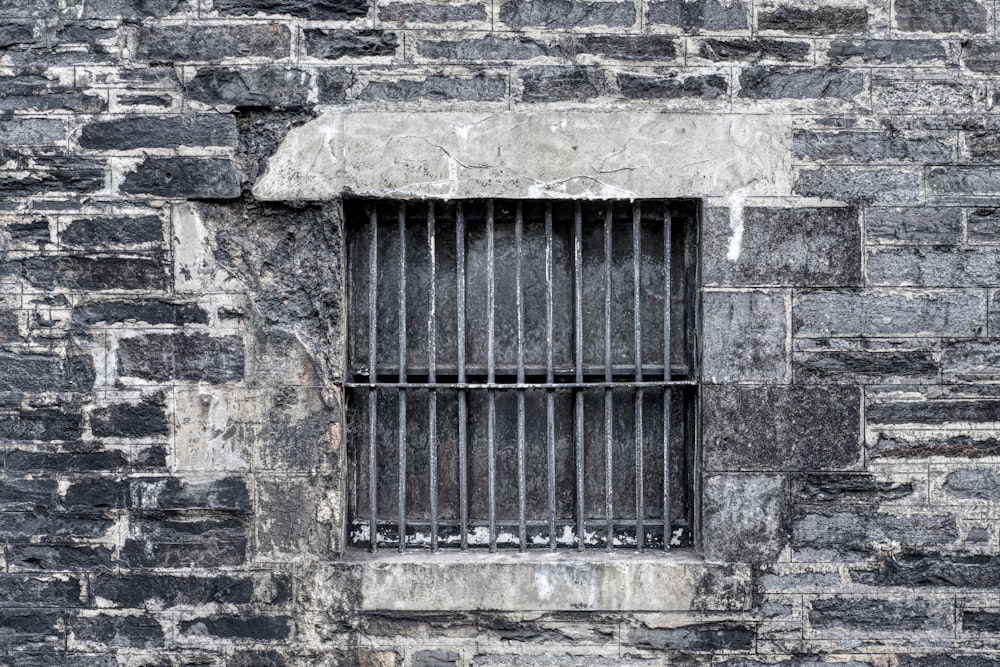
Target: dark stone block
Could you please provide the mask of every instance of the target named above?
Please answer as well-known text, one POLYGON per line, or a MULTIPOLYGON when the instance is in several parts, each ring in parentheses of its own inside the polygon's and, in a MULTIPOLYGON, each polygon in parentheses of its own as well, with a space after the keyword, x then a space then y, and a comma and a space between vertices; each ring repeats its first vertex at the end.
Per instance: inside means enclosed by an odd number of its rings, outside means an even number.
POLYGON ((839 65, 851 61, 878 64, 895 64, 922 63, 947 60, 948 54, 943 43, 939 41, 921 40, 884 39, 878 40, 839 39, 832 42, 827 54, 831 63, 839 65))
POLYGON ((831 160, 850 162, 883 162, 889 160, 902 160, 926 163, 949 161, 953 159, 953 150, 949 141, 935 137, 907 139, 895 137, 887 133, 877 132, 819 132, 798 130, 793 133, 793 152, 795 157, 826 161, 831 160))
POLYGON ((755 62, 760 60, 769 59, 792 62, 797 61, 807 61, 810 57, 810 46, 809 42, 776 39, 758 38, 753 39, 745 38, 713 38, 703 40, 699 46, 698 55, 703 58, 715 61, 746 61, 755 62))
POLYGON ((252 15, 256 13, 289 15, 314 20, 345 20, 364 16, 368 13, 369 2, 365 0, 214 0, 214 9, 224 16, 252 15))
POLYGON ((167 108, 171 106, 173 102, 173 98, 168 94, 122 94, 117 98, 119 104, 123 106, 150 106, 163 108, 167 108))
POLYGON ((61 119, 18 118, 0 119, 0 141, 8 145, 23 145, 27 146, 52 144, 63 141, 66 136, 66 125, 61 119))
POLYGON ((78 513, 89 511, 97 511, 102 512, 126 507, 127 484, 118 478, 98 477, 90 477, 71 482, 62 495, 62 505, 66 508, 78 513))
MULTIPOLYGON (((112 567, 112 559, 111 550, 106 547, 81 545, 73 546, 12 545, 8 551, 8 562, 10 566, 25 570, 54 571, 82 571, 107 570, 112 567)), ((85 519, 75 519, 81 523, 85 519)))
POLYGON ((247 531, 242 519, 230 516, 220 517, 181 517, 175 518, 131 518, 129 524, 130 533, 120 553, 120 560, 128 567, 151 567, 174 568, 199 567, 207 568, 237 566, 245 563, 247 551, 247 531))
POLYGON ((156 216, 139 216, 126 218, 117 218, 105 217, 75 220, 68 225, 59 236, 63 244, 78 246, 113 245, 127 245, 153 243, 161 243, 164 237, 162 221, 156 216))
POLYGON ((635 5, 629 2, 588 2, 580 0, 508 0, 499 7, 499 20, 506 25, 517 28, 528 27, 543 27, 550 29, 585 27, 600 25, 612 27, 630 27, 636 22, 635 5))
POLYGON ((60 169, 38 169, 29 174, 19 175, 0 175, 0 190, 8 197, 21 197, 59 193, 89 193, 103 189, 105 185, 105 171, 103 167, 85 168, 68 167, 60 169))
POLYGON ((446 650, 422 650, 414 653, 412 667, 455 667, 461 658, 460 654, 454 651, 446 650))
POLYGON ((134 171, 129 173, 120 188, 125 193, 180 198, 218 199, 237 198, 240 194, 240 177, 235 165, 230 159, 187 157, 149 157, 134 171))
POLYGON ((847 291, 808 291, 798 294, 793 307, 793 333, 800 335, 850 335, 871 336, 900 334, 946 336, 978 336, 985 329, 985 304, 981 294, 952 290, 897 292, 847 291))
POLYGON ((130 507, 137 510, 149 511, 156 510, 200 510, 247 513, 253 508, 245 481, 239 478, 231 477, 207 481, 191 480, 175 477, 155 477, 153 478, 135 478, 131 480, 130 495, 130 507))
POLYGON ((72 578, 27 576, 3 574, 0 578, 0 606, 61 607, 80 607, 81 587, 80 581, 72 578))
POLYGON ((800 208, 790 209, 780 208, 749 207, 742 209, 742 235, 734 240, 733 222, 727 209, 715 209, 706 213, 704 223, 704 279, 706 284, 742 285, 847 286, 862 284, 861 264, 862 240, 857 208, 851 207, 800 208))
POLYGON ((23 23, 12 23, 0 26, 0 49, 4 49, 12 46, 30 44, 35 42, 32 25, 23 23))
POLYGON ((994 658, 986 655, 932 655, 918 656, 897 654, 895 657, 898 662, 899 667, 995 667, 996 662, 994 658))
POLYGON ((748 8, 742 1, 722 2, 718 0, 655 0, 650 3, 647 18, 651 24, 665 24, 689 29, 722 30, 734 30, 746 28, 748 24, 748 8))
MULTIPOLYGON (((2 512, 0 516, 0 539, 13 543, 26 543, 34 537, 47 539, 76 538, 99 538, 114 524, 110 519, 91 517, 76 517, 56 514, 20 512, 2 512)), ((25 548, 39 549, 44 548, 37 545, 29 545, 25 548)), ((8 546, 8 554, 12 553, 13 546, 8 546)))
POLYGON ((961 208, 953 207, 936 207, 921 206, 917 207, 871 207, 866 211, 865 224, 868 241, 886 241, 933 245, 953 245, 961 242, 963 231, 963 212, 961 208))
POLYGON ((786 348, 787 330, 785 300, 783 294, 758 292, 704 292, 702 299, 703 324, 702 359, 702 377, 704 381, 715 383, 754 381, 759 382, 784 382, 787 374, 787 357, 786 348))
POLYGON ((923 179, 921 173, 902 169, 880 168, 826 167, 822 168, 801 170, 793 190, 799 195, 825 198, 848 202, 896 202, 914 200, 921 194, 923 179))
POLYGON ((978 208, 969 212, 967 223, 968 239, 970 243, 980 243, 993 244, 1000 243, 1000 209, 994 208, 978 208))
POLYGON ((26 72, 7 76, 0 76, 0 111, 34 111, 67 110, 82 113, 95 113, 105 110, 107 105, 106 99, 92 93, 87 93, 59 85, 57 80, 39 74, 26 72))
POLYGON ((988 29, 989 12, 986 4, 977 0, 898 0, 894 4, 896 24, 897 28, 902 31, 939 33, 956 32, 987 33, 988 29))
POLYGON ((122 339, 119 343, 118 375, 163 381, 173 379, 191 381, 204 381, 215 384, 242 380, 244 372, 244 349, 242 339, 235 336, 212 337, 206 334, 152 334, 138 337, 122 339))
POLYGON ((984 632, 995 633, 1000 632, 1000 611, 996 610, 963 610, 962 615, 962 629, 966 632, 984 632))
POLYGON ((194 78, 186 85, 185 90, 191 99, 211 105, 229 105, 239 108, 263 107, 290 110, 308 109, 317 104, 328 104, 345 100, 346 89, 353 83, 353 74, 345 69, 314 69, 308 70, 263 66, 265 67, 239 69, 223 67, 200 68, 194 78))
POLYGON ((559 51, 558 47, 552 49, 543 42, 526 37, 516 37, 506 38, 489 35, 485 37, 442 41, 422 41, 417 43, 416 50, 421 56, 443 60, 525 60, 548 55, 552 50, 559 51))
POLYGON ((137 404, 119 404, 103 408, 96 409, 91 412, 91 430, 95 437, 139 438, 166 435, 170 433, 165 412, 165 406, 162 394, 145 398, 137 404))
POLYGON ((27 635, 34 636, 55 635, 62 634, 58 626, 63 618, 63 614, 59 612, 45 611, 29 609, 13 609, 9 610, 0 610, 0 637, 6 638, 12 635, 22 636, 27 635))
POLYGON ((724 386, 708 385, 703 388, 703 421, 704 465, 707 470, 731 471, 748 470, 814 470, 852 468, 859 463, 861 450, 859 441, 861 398, 858 387, 774 386, 724 386))
POLYGON ((0 438, 5 440, 24 441, 55 441, 76 440, 80 439, 82 416, 78 413, 55 408, 47 409, 23 410, 17 414, 0 416, 0 438))
POLYGON ((930 194, 955 194, 959 195, 986 194, 1000 194, 1000 169, 986 166, 982 167, 965 166, 953 167, 931 167, 928 172, 927 183, 930 194))
POLYGON ((7 472, 59 472, 104 471, 112 472, 121 470, 128 466, 128 458, 124 452, 117 450, 105 450, 87 451, 71 450, 36 452, 12 449, 7 452, 4 464, 7 472))
POLYGON ((161 625, 155 618, 144 616, 114 616, 103 614, 98 616, 77 617, 69 620, 67 624, 77 641, 99 642, 104 645, 125 648, 152 648, 162 646, 165 641, 161 625))
POLYGON ((641 35, 637 36, 613 35, 582 35, 566 45, 566 49, 576 54, 600 54, 613 59, 635 61, 664 61, 674 59, 678 54, 676 37, 668 35, 641 35))
POLYGON ((213 26, 160 25, 143 27, 137 42, 138 46, 137 59, 160 62, 189 61, 214 61, 235 57, 269 57, 276 60, 290 56, 291 33, 287 26, 274 23, 268 24, 259 23, 255 24, 213 26))
POLYGON ((93 27, 85 25, 75 24, 77 25, 68 25, 60 29, 56 33, 56 38, 59 43, 75 43, 84 44, 92 46, 101 41, 112 39, 116 34, 116 30, 109 28, 93 27))
POLYGON ((189 620, 183 620, 178 623, 178 628, 181 634, 186 636, 207 635, 229 639, 277 640, 289 638, 292 630, 292 619, 284 616, 266 617, 247 617, 220 616, 196 618, 189 620))
POLYGON ((635 647, 663 650, 717 651, 722 650, 747 650, 752 647, 756 634, 754 627, 735 622, 723 621, 721 622, 698 623, 669 629, 633 628, 628 633, 626 643, 635 647))
POLYGON ((399 44, 396 34, 382 30, 336 30, 310 29, 303 31, 306 53, 311 57, 329 59, 353 57, 391 56, 395 54, 399 44))
POLYGON ((145 574, 128 575, 101 575, 95 578, 92 590, 94 596, 110 602, 119 607, 142 608, 152 605, 159 607, 187 606, 211 604, 250 604, 253 596, 253 579, 224 576, 198 577, 145 574))
POLYGON ((50 233, 48 221, 44 219, 39 219, 28 222, 11 224, 6 227, 7 236, 13 244, 20 245, 31 245, 42 246, 47 245, 50 241, 50 233))
POLYGON ((19 273, 26 280, 35 286, 47 288, 58 286, 73 290, 89 291, 93 290, 124 289, 162 290, 166 287, 168 278, 163 260, 143 257, 90 257, 68 256, 47 256, 28 259, 23 262, 11 262, 8 268, 19 273))
POLYGON ((943 287, 960 286, 964 287, 1000 285, 1000 253, 986 249, 932 248, 880 248, 869 254, 867 263, 868 281, 874 285, 908 285, 922 287, 943 287))
POLYGON ((787 494, 783 475, 724 474, 710 476, 705 479, 702 510, 704 555, 709 559, 742 562, 771 561, 779 555, 788 541, 787 494))
POLYGON ((981 42, 976 41, 963 43, 962 56, 962 65, 971 71, 992 74, 1000 74, 1000 50, 994 42, 981 42))
POLYGON ((796 33, 822 35, 840 33, 865 33, 868 27, 868 15, 866 7, 842 7, 830 6, 808 7, 782 6, 767 10, 758 11, 758 29, 763 30, 775 30, 796 33))
POLYGON ((720 75, 694 76, 680 77, 675 75, 657 76, 621 73, 617 76, 622 96, 632 99, 662 99, 695 98, 710 100, 728 97, 728 80, 720 75))
POLYGON ((358 96, 361 100, 409 101, 424 100, 432 101, 463 100, 494 101, 504 99, 507 94, 507 77, 478 72, 469 77, 429 74, 419 79, 374 80, 368 83, 358 96))
POLYGON ((53 391, 87 391, 93 387, 92 362, 90 368, 91 375, 86 374, 86 368, 81 368, 82 373, 77 373, 69 359, 65 364, 59 358, 47 355, 10 353, 0 351, 0 392, 33 393, 53 391))
POLYGON ((855 596, 845 596, 811 600, 808 616, 810 624, 817 629, 840 629, 867 632, 891 632, 929 630, 945 630, 952 625, 949 603, 940 599, 911 597, 902 599, 871 599, 855 596))
POLYGON ((150 300, 137 302, 113 301, 90 302, 73 309, 73 322, 82 325, 92 325, 98 323, 115 323, 133 321, 151 324, 171 324, 175 325, 196 324, 208 324, 208 313, 196 304, 173 303, 161 300, 150 300))
POLYGON ((56 496, 56 480, 47 478, 33 478, 25 479, 9 478, 0 480, 0 511, 30 511, 50 508, 54 504, 56 496))
POLYGON ((236 120, 231 116, 214 116, 189 116, 169 118, 143 117, 132 117, 88 124, 83 127, 79 140, 81 148, 119 151, 140 148, 173 148, 181 146, 235 146, 237 142, 236 120))
POLYGON ((914 493, 913 482, 898 484, 890 481, 880 482, 870 473, 812 473, 791 477, 790 486, 793 502, 846 504, 863 503, 872 504, 909 497, 914 493))
POLYGON ((820 340, 809 341, 810 349, 797 349, 793 351, 793 374, 795 383, 817 383, 882 384, 905 382, 934 382, 940 377, 940 349, 907 339, 870 341, 866 340, 844 341, 844 345, 852 345, 854 349, 831 346, 828 341, 820 340))
POLYGON ((1000 439, 991 437, 974 437, 962 434, 952 435, 919 434, 914 437, 905 437, 880 433, 875 442, 869 449, 869 456, 876 457, 912 459, 939 457, 975 459, 1000 455, 1000 439))
POLYGON ((942 489, 947 495, 955 498, 987 500, 993 502, 1000 500, 1000 473, 992 469, 976 468, 954 470, 948 473, 942 485, 942 489))
POLYGON ((887 586, 911 588, 931 587, 966 588, 984 588, 993 589, 1000 585, 1000 560, 990 556, 948 557, 909 555, 903 554, 881 561, 875 570, 863 570, 851 569, 850 576, 853 581, 873 586, 887 586))
POLYGON ((866 408, 866 419, 869 424, 943 424, 951 422, 994 422, 1000 410, 1000 399, 985 397, 977 400, 959 396, 947 397, 922 396, 920 400, 871 400, 866 408))
POLYGON ((542 66, 517 71, 523 85, 522 101, 527 102, 539 102, 569 100, 583 100, 608 95, 604 72, 598 68, 586 66, 563 67, 553 66, 542 66))
POLYGON ((383 5, 377 8, 379 21, 403 24, 412 23, 428 23, 437 25, 457 22, 480 21, 486 21, 488 17, 483 3, 458 4, 416 3, 402 2, 383 5))
POLYGON ((956 517, 942 514, 913 514, 898 516, 880 512, 876 506, 808 505, 792 505, 794 514, 791 524, 791 543, 798 561, 854 560, 883 555, 878 546, 884 542, 897 543, 905 550, 940 549, 952 547, 960 537, 956 517))
POLYGON ((822 99, 831 98, 849 100, 861 93, 864 86, 864 75, 859 72, 836 68, 824 68, 806 69, 782 67, 749 67, 740 73, 740 97, 755 99, 822 99))

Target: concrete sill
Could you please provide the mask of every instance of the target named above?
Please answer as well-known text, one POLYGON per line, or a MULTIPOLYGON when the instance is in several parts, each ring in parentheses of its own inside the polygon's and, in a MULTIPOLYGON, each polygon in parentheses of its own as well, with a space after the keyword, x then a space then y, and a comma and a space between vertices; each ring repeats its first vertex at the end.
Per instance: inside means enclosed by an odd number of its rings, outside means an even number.
POLYGON ((353 591, 344 591, 343 601, 358 611, 500 611, 504 612, 557 611, 654 612, 701 610, 737 611, 749 608, 750 573, 748 564, 708 563, 694 556, 677 553, 564 553, 491 554, 473 553, 356 554, 336 564, 346 570, 344 580, 353 591))

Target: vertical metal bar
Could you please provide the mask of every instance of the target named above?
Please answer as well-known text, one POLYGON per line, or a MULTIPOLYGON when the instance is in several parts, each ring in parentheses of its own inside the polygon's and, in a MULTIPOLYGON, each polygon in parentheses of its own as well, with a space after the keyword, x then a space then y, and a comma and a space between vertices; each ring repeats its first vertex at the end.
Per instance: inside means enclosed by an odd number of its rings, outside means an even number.
MULTIPOLYGON (((574 220, 574 321, 576 381, 581 384, 584 378, 583 369, 583 292, 582 283, 583 277, 582 254, 582 204, 578 201, 575 205, 574 220)), ((575 409, 576 503, 576 528, 577 550, 583 550, 585 546, 585 507, 584 452, 584 398, 582 389, 575 389, 575 409)))
MULTIPOLYGON (((400 274, 399 291, 399 320, 398 324, 399 338, 399 382, 403 384, 406 380, 407 356, 406 303, 406 204, 401 201, 398 210, 399 250, 399 270, 400 274)), ((406 433, 407 419, 407 392, 405 388, 400 388, 398 394, 398 455, 399 467, 398 487, 399 543, 398 548, 401 553, 405 551, 406 528, 406 507, 407 437, 406 433)))
MULTIPOLYGON (((457 305, 457 357, 458 383, 466 383, 466 314, 465 225, 463 204, 459 201, 456 212, 456 275, 457 305)), ((458 389, 458 438, 459 484, 460 544, 461 551, 468 551, 468 482, 467 429, 468 419, 466 390, 458 389)))
MULTIPOLYGON (((606 203, 604 226, 604 340, 605 381, 610 384, 613 378, 612 369, 611 320, 612 302, 612 206, 610 201, 606 203)), ((605 487, 606 547, 609 551, 613 549, 614 530, 613 519, 613 459, 612 450, 613 428, 613 400, 611 387, 607 386, 604 391, 605 443, 605 487)))
MULTIPOLYGON (((664 222, 663 265, 664 282, 663 337, 664 380, 669 382, 672 378, 671 365, 671 297, 672 293, 671 248, 672 218, 669 204, 666 209, 664 222)), ((671 538, 671 518, 670 514, 671 500, 670 463, 671 431, 671 391, 669 386, 664 388, 663 403, 663 497, 663 549, 669 551, 671 538)))
MULTIPOLYGON (((632 250, 633 254, 633 309, 635 377, 635 382, 641 382, 643 378, 642 365, 641 270, 641 204, 635 201, 633 208, 632 250)), ((643 455, 643 391, 640 387, 635 393, 634 399, 635 447, 635 456, 636 532, 636 546, 639 551, 644 550, 645 538, 644 518, 645 510, 644 504, 643 455)))
MULTIPOLYGON (((551 386, 554 382, 554 342, 553 281, 553 249, 552 204, 548 201, 545 206, 545 236, 546 240, 545 257, 546 301, 546 382, 551 386)), ((556 491, 554 390, 548 389, 546 393, 546 434, 549 525, 549 548, 554 551, 557 547, 556 522, 556 491)))
MULTIPOLYGON (((434 208, 434 202, 427 202, 427 235, 430 275, 427 332, 428 362, 428 382, 433 385, 436 381, 436 232, 434 208)), ((437 390, 432 387, 428 393, 428 442, 429 462, 431 551, 438 551, 438 486, 437 482, 438 470, 437 421, 437 390)))
MULTIPOLYGON (((368 372, 369 382, 374 383, 377 378, 377 305, 378 256, 377 247, 377 214, 376 207, 372 205, 369 218, 370 231, 369 238, 369 289, 368 298, 369 320, 369 367, 368 372)), ((377 549, 377 402, 377 391, 371 384, 368 391, 369 441, 368 481, 369 485, 370 533, 370 551, 374 553, 377 549)))
MULTIPOLYGON (((487 383, 492 386, 495 381, 495 310, 494 254, 494 213, 492 199, 487 204, 487 326, 488 330, 487 345, 487 383)), ((491 552, 495 552, 497 547, 496 502, 496 398, 494 388, 487 390, 488 410, 487 438, 488 458, 488 484, 489 548, 491 552)))
MULTIPOLYGON (((519 551, 524 552, 527 548, 526 513, 526 476, 525 410, 525 394, 523 389, 517 389, 517 466, 519 551)), ((521 202, 517 202, 515 213, 515 243, 517 332, 517 382, 521 385, 525 380, 524 339, 523 267, 522 249, 523 235, 523 207, 521 202)))

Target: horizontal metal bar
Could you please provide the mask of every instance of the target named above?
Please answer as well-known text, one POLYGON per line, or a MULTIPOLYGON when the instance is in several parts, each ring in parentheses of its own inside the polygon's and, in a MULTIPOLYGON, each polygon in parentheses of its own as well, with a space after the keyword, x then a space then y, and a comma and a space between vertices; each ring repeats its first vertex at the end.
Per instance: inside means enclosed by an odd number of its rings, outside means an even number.
MULTIPOLYGON (((611 367, 612 375, 636 375, 636 366, 632 364, 616 364, 611 367)), ((464 373, 469 376, 485 376, 489 373, 486 365, 465 365, 464 373)), ((433 371, 440 376, 457 376, 463 369, 457 367, 436 365, 433 371)), ((524 368, 525 375, 545 376, 548 372, 546 365, 532 365, 526 364, 524 368)), ((664 375, 663 365, 653 364, 644 364, 641 368, 641 375, 664 375)), ((574 376, 578 369, 574 366, 554 366, 551 373, 556 376, 563 375, 574 376)), ((516 366, 506 366, 496 365, 493 372, 499 376, 507 375, 516 376, 518 370, 516 366)), ((603 364, 598 366, 585 366, 581 369, 583 375, 605 375, 606 369, 603 364)), ((398 366, 385 365, 376 367, 377 375, 389 375, 398 376, 399 372, 398 366)), ((408 375, 429 375, 430 370, 427 366, 409 365, 406 370, 408 375)), ((369 377, 369 370, 367 366, 358 365, 350 369, 350 375, 357 377, 369 377)), ((670 375, 682 378, 687 376, 688 368, 684 365, 672 365, 670 375)))
POLYGON ((645 381, 641 382, 629 381, 611 381, 548 383, 544 382, 504 383, 440 382, 436 383, 424 382, 378 382, 374 383, 358 382, 347 382, 343 385, 348 388, 391 389, 484 390, 565 390, 598 388, 611 389, 621 388, 628 389, 685 386, 697 386, 696 381, 684 380, 682 381, 645 381))

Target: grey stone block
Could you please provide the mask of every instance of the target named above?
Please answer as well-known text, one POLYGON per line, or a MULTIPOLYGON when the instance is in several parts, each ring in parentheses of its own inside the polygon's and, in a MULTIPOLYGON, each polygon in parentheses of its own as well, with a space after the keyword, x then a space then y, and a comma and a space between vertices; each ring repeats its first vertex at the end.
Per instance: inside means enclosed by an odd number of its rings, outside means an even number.
POLYGON ((724 474, 707 477, 704 483, 703 528, 703 540, 706 558, 744 562, 771 561, 782 551, 787 541, 786 493, 784 477, 777 475, 724 474))
POLYGON ((702 299, 703 329, 702 379, 711 382, 782 382, 786 379, 788 362, 786 348, 787 325, 784 294, 780 293, 748 292, 705 292, 702 299))
POLYGON ((781 6, 769 9, 762 8, 758 14, 758 29, 763 30, 777 30, 794 33, 821 35, 841 33, 853 33, 866 32, 868 25, 868 10, 864 7, 839 7, 831 5, 814 7, 781 6))
POLYGON ((161 334, 157 333, 119 340, 118 375, 162 381, 173 379, 192 381, 204 381, 214 384, 237 381, 244 377, 244 351, 242 339, 235 336, 223 336, 215 337, 204 334, 161 334))
POLYGON ((801 475, 793 475, 790 481, 790 494, 793 503, 821 503, 835 505, 876 504, 887 501, 893 501, 913 496, 915 491, 914 482, 896 483, 889 481, 879 481, 872 473, 809 473, 801 475))
POLYGON ((855 468, 860 461, 861 399, 859 388, 851 386, 730 386, 708 385, 702 388, 703 464, 708 471, 833 470, 855 468))
POLYGON ((898 65, 939 62, 943 63, 952 60, 944 42, 933 40, 873 39, 841 38, 832 42, 827 53, 828 60, 834 64, 856 63, 898 65))
POLYGON ((994 382, 1000 379, 1000 341, 996 340, 968 341, 953 340, 944 342, 942 361, 942 379, 947 382, 994 382))
POLYGON ((221 199, 238 197, 240 193, 240 177, 232 160, 219 158, 173 157, 149 157, 133 171, 128 173, 120 188, 122 192, 130 194, 141 194, 184 199, 189 198, 200 198, 221 199))
MULTIPOLYGON (((1000 412, 1000 397, 992 386, 932 385, 920 387, 906 387, 904 392, 887 389, 883 392, 871 391, 867 394, 865 413, 867 424, 899 425, 906 427, 922 427, 953 423, 962 423, 968 425, 969 437, 962 444, 966 450, 983 450, 968 441, 981 437, 973 432, 997 420, 997 416, 1000 412)), ((940 434, 931 434, 932 439, 940 434)))
POLYGON ((651 24, 665 24, 690 29, 721 30, 737 30, 748 27, 748 5, 740 0, 732 2, 722 2, 718 0, 655 0, 650 3, 647 18, 651 24))
POLYGON ((888 133, 863 131, 818 132, 798 129, 793 135, 793 152, 796 158, 824 161, 865 162, 904 161, 921 162, 944 162, 953 159, 953 142, 944 137, 899 138, 888 133))
POLYGON ((800 505, 794 507, 791 525, 791 542, 796 561, 809 562, 856 560, 881 555, 880 545, 893 544, 906 551, 943 549, 954 545, 959 536, 956 518, 946 513, 913 513, 898 515, 878 511, 877 506, 828 506, 800 505))
POLYGON ((360 57, 391 56, 395 54, 399 43, 396 33, 380 30, 339 30, 309 29, 302 32, 307 55, 314 58, 333 59, 348 57, 360 57))
POLYGON ((507 95, 508 82, 506 76, 483 72, 473 72, 468 76, 455 76, 443 74, 428 74, 413 78, 390 78, 370 81, 358 95, 360 100, 382 100, 395 102, 424 100, 431 101, 457 100, 474 101, 495 101, 504 99, 507 95))
POLYGON ((896 26, 899 30, 909 32, 925 32, 948 33, 954 32, 983 33, 988 31, 989 12, 987 5, 979 0, 899 0, 894 4, 896 26))
POLYGON ((499 6, 499 21, 513 28, 534 27, 545 27, 550 29, 588 27, 594 26, 627 27, 632 26, 636 19, 635 5, 630 2, 589 2, 581 0, 508 0, 499 6))
POLYGON ((988 300, 989 306, 988 310, 989 314, 988 331, 988 335, 993 338, 1000 337, 1000 290, 994 290, 990 292, 988 300))
POLYGON ((929 457, 946 457, 956 459, 974 459, 997 456, 1000 452, 1000 439, 990 436, 988 431, 979 433, 943 432, 929 433, 921 431, 893 432, 877 429, 874 442, 869 444, 868 451, 869 458, 904 459, 925 459, 929 457))
POLYGON ((582 100, 607 95, 607 87, 605 73, 597 67, 585 66, 562 67, 554 66, 545 66, 518 70, 517 74, 523 85, 522 100, 526 102, 541 102, 571 100, 582 100))
POLYGON ((60 242, 65 246, 88 247, 107 245, 139 245, 156 243, 160 244, 164 241, 163 222, 157 216, 136 216, 134 217, 99 217, 74 220, 67 225, 59 235, 60 242))
POLYGON ((972 71, 990 74, 1000 74, 1000 50, 994 42, 973 41, 964 43, 962 47, 962 63, 964 67, 972 71))
POLYGON ((756 634, 755 627, 734 622, 710 622, 685 625, 675 628, 634 628, 627 634, 626 643, 637 647, 664 650, 712 651, 719 650, 748 650, 753 644, 756 634))
POLYGON ((793 332, 797 335, 845 335, 860 336, 884 335, 979 336, 985 331, 985 303, 981 291, 945 290, 893 290, 884 292, 872 291, 808 291, 798 294, 793 305, 793 332))
POLYGON ((1000 141, 995 132, 989 131, 966 132, 962 133, 964 142, 964 156, 972 161, 980 162, 995 162, 1000 159, 1000 141))
POLYGON ((883 560, 875 569, 851 569, 850 574, 851 580, 871 586, 886 586, 916 588, 994 588, 1000 585, 1000 562, 991 557, 982 555, 963 557, 928 555, 900 555, 890 559, 883 560))
POLYGON ((480 3, 457 4, 445 3, 400 2, 387 4, 377 8, 379 21, 400 24, 425 23, 437 25, 446 23, 486 21, 488 17, 484 4, 480 3))
POLYGON ((867 209, 865 216, 866 235, 869 242, 898 242, 910 244, 939 245, 954 245, 961 242, 963 231, 963 209, 956 207, 946 207, 912 206, 914 207, 871 207, 867 209))
POLYGON ((858 95, 864 88, 865 76, 859 72, 836 68, 822 68, 804 69, 785 67, 751 67, 743 70, 740 75, 740 97, 754 99, 822 99, 829 98, 849 100, 858 95))
POLYGON ((932 287, 954 287, 993 286, 1000 285, 1000 253, 991 250, 950 248, 940 249, 922 248, 918 249, 882 247, 869 253, 867 264, 868 282, 872 285, 932 287))
POLYGON ((346 20, 366 16, 369 4, 366 0, 212 0, 212 7, 223 16, 240 16, 260 14, 269 14, 286 15, 315 20, 346 20))
POLYGON ((946 114, 952 113, 956 109, 975 109, 985 107, 985 92, 981 82, 971 78, 962 77, 954 78, 923 78, 882 77, 877 74, 873 77, 871 86, 873 103, 876 111, 885 114, 935 113, 946 114))
POLYGON ((703 238, 703 281, 709 285, 735 285, 853 286, 861 284, 861 232, 857 209, 852 207, 794 208, 747 207, 742 210, 742 216, 733 221, 728 209, 716 208, 705 211, 703 238))
POLYGON ((33 118, 8 118, 0 121, 0 142, 9 145, 43 145, 64 141, 66 133, 65 123, 61 119, 51 118, 47 119, 33 118))
POLYGON ((761 38, 706 38, 701 41, 698 48, 698 56, 713 61, 742 61, 757 62, 763 60, 770 60, 790 62, 808 62, 811 51, 810 45, 807 41, 761 38))
POLYGON ((694 76, 679 76, 672 74, 665 76, 643 75, 620 73, 617 77, 621 92, 624 97, 632 99, 666 99, 693 98, 709 100, 718 99, 727 100, 728 80, 720 75, 694 76))
POLYGON ((832 199, 848 202, 896 202, 916 200, 923 191, 923 176, 919 171, 913 170, 885 168, 823 167, 815 169, 804 169, 799 174, 793 189, 799 195, 832 199))
POLYGON ((484 37, 450 40, 425 40, 417 43, 416 50, 420 56, 443 60, 477 61, 490 60, 527 60, 548 55, 553 49, 547 44, 539 40, 523 36, 503 37, 488 35, 484 37))
POLYGON ((236 120, 229 116, 207 116, 195 116, 159 118, 140 116, 88 124, 83 127, 79 139, 82 148, 102 150, 129 150, 139 148, 173 148, 183 146, 235 146, 237 139, 236 120))
POLYGON ((834 632, 841 634, 852 632, 868 635, 882 633, 894 634, 903 631, 923 631, 937 634, 954 632, 952 605, 949 599, 932 597, 924 598, 913 596, 906 598, 873 599, 860 596, 841 596, 815 599, 809 603, 808 617, 810 626, 816 631, 834 632))
POLYGON ((150 61, 210 61, 236 57, 266 57, 276 59, 290 56, 291 33, 287 26, 279 24, 249 24, 251 25, 197 26, 173 25, 144 27, 138 37, 138 58, 150 61))
POLYGON ((566 55, 595 54, 602 55, 612 59, 641 62, 646 61, 658 62, 669 61, 678 56, 682 50, 676 37, 669 35, 581 35, 566 45, 566 55))
POLYGON ((853 384, 910 384, 938 382, 940 374, 940 343, 934 339, 830 339, 826 338, 808 339, 799 338, 794 341, 792 355, 794 382, 808 384, 848 383, 853 384))
POLYGON ((354 80, 353 74, 346 69, 334 68, 303 69, 273 66, 244 68, 216 67, 200 68, 194 77, 185 87, 185 91, 190 98, 206 104, 240 107, 268 107, 286 110, 298 110, 312 107, 316 104, 327 104, 344 100, 347 89, 354 80))

